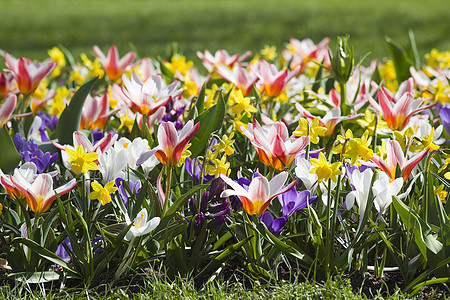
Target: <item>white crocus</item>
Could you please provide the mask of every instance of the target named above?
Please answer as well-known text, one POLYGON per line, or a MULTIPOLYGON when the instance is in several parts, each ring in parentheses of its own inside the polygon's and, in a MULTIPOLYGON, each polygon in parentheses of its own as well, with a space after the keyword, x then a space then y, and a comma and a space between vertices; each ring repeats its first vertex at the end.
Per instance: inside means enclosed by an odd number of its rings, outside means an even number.
POLYGON ((403 185, 403 181, 402 177, 398 178, 391 182, 389 177, 386 173, 382 172, 378 172, 378 179, 374 183, 372 188, 375 199, 374 200, 374 205, 376 209, 379 213, 379 217, 384 213, 386 209, 392 202, 392 196, 397 196, 401 189, 403 185))
POLYGON ((159 217, 155 217, 149 220, 148 220, 148 214, 146 209, 142 209, 137 215, 132 224, 129 215, 125 214, 125 218, 127 225, 133 224, 128 232, 125 237, 125 240, 130 241, 134 240, 136 238, 149 233, 153 230, 159 225, 160 219, 159 217))
POLYGON ((313 168, 309 160, 304 159, 306 158, 301 157, 297 157, 296 160, 296 165, 295 172, 297 177, 299 178, 306 189, 311 191, 311 194, 315 194, 315 191, 317 187, 318 176, 314 173, 310 173, 310 170, 313 168))
POLYGON ((355 190, 347 194, 346 198, 345 203, 346 208, 349 209, 353 207, 355 200, 359 208, 360 218, 358 228, 360 227, 367 207, 368 199, 370 191, 370 186, 372 181, 373 173, 372 169, 365 169, 362 173, 357 169, 355 169, 352 174, 353 183, 355 188, 355 190))
POLYGON ((114 148, 111 148, 98 158, 99 164, 99 170, 102 175, 102 184, 104 185, 110 181, 118 178, 122 178, 126 175, 123 171, 127 164, 127 157, 125 151, 123 150, 116 151, 114 148))

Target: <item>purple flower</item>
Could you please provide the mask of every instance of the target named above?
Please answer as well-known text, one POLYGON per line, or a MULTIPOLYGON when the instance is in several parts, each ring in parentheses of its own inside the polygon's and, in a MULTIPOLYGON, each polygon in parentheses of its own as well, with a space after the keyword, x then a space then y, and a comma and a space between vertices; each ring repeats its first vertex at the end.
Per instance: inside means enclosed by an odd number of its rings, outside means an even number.
POLYGON ((448 134, 450 134, 450 106, 449 104, 445 104, 440 110, 440 118, 443 125, 448 134))
MULTIPOLYGON (((197 160, 191 160, 187 157, 185 161, 185 166, 186 170, 190 175, 194 181, 194 184, 198 184, 200 180, 201 169, 201 165, 199 161, 197 160), (194 172, 195 174, 195 180, 194 177, 194 172)), ((203 183, 207 183, 213 179, 215 178, 215 176, 207 174, 203 176, 203 183)))
POLYGON ((284 216, 276 219, 273 219, 273 217, 269 211, 265 211, 260 217, 260 220, 264 223, 271 233, 275 235, 275 236, 279 236, 286 223, 287 218, 285 217, 284 216))
POLYGON ((104 135, 102 131, 98 130, 98 128, 95 128, 95 129, 91 131, 91 132, 93 139, 93 144, 95 144, 99 141, 104 137, 104 135))
POLYGON ((310 197, 312 196, 309 190, 305 190, 298 193, 295 188, 295 187, 278 196, 278 199, 282 207, 283 218, 289 218, 294 212, 304 208, 309 204, 313 203, 317 198, 317 196, 310 197))
POLYGON ((72 249, 69 237, 66 237, 62 243, 58 245, 58 247, 55 253, 58 256, 65 261, 69 261, 71 257, 70 256, 63 244, 64 242, 68 248, 69 249, 72 251, 72 249))
POLYGON ((354 182, 353 184, 353 179, 352 175, 354 170, 358 169, 361 173, 362 172, 367 169, 371 169, 373 168, 368 166, 362 165, 358 166, 354 165, 346 165, 346 174, 348 178, 350 184, 353 190, 355 189, 354 182))
POLYGON ((46 169, 52 165, 56 161, 58 157, 58 153, 55 153, 52 155, 48 152, 45 153, 39 149, 37 144, 34 140, 28 141, 22 136, 18 133, 16 133, 13 140, 15 146, 17 150, 22 157, 25 162, 33 162, 37 167, 37 173, 44 173, 46 169))
POLYGON ((46 127, 47 129, 51 131, 56 128, 56 126, 58 122, 58 116, 48 115, 42 112, 38 112, 39 117, 42 119, 42 123, 41 127, 44 131, 46 127))
POLYGON ((127 182, 131 192, 137 196, 139 194, 141 187, 141 183, 139 180, 134 183, 131 181, 126 181, 126 180, 122 178, 118 178, 114 181, 118 189, 119 194, 126 208, 128 208, 128 196, 126 191, 124 187, 124 181, 127 182))

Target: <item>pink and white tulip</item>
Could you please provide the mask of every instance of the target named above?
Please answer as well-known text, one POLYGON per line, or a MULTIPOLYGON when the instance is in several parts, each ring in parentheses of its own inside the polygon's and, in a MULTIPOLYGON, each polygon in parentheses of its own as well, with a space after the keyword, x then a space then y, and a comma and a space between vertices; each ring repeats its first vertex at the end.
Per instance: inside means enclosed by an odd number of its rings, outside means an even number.
POLYGON ((0 128, 4 126, 8 121, 11 117, 13 113, 17 103, 17 97, 15 94, 11 94, 6 100, 0 107, 0 128))
POLYGON ((266 61, 262 60, 255 65, 251 67, 253 71, 260 80, 260 83, 265 94, 270 97, 277 97, 285 90, 288 85, 289 81, 300 73, 300 66, 297 66, 294 70, 290 71, 287 69, 282 70, 278 70, 274 64, 270 64, 266 61))
POLYGON ((233 83, 237 89, 241 90, 244 96, 248 96, 252 90, 254 84, 258 81, 258 77, 252 72, 250 72, 245 68, 236 63, 232 69, 229 68, 224 65, 218 65, 216 71, 220 76, 231 83, 233 83))
POLYGON ((273 177, 270 181, 265 177, 264 177, 259 174, 255 174, 248 188, 248 190, 243 187, 223 174, 219 176, 232 188, 223 191, 220 196, 223 198, 234 195, 238 197, 242 203, 245 211, 250 215, 261 215, 268 207, 273 199, 277 196, 291 189, 296 183, 296 179, 285 187, 284 185, 288 177, 288 173, 284 171, 273 177))
POLYGON ((117 47, 114 45, 109 48, 106 58, 105 56, 98 46, 95 45, 93 48, 98 60, 104 66, 106 74, 110 80, 115 81, 119 80, 124 72, 125 72, 132 62, 136 56, 136 53, 132 52, 128 52, 123 58, 119 58, 119 53, 117 47))
POLYGON ((16 59, 7 53, 5 53, 5 62, 7 66, 13 74, 18 86, 20 92, 25 95, 29 95, 33 93, 36 89, 41 81, 47 76, 51 73, 56 66, 56 63, 51 61, 42 63, 36 62, 31 62, 31 60, 27 58, 22 58, 16 59))
POLYGON ((246 59, 252 54, 249 50, 242 55, 238 54, 238 53, 231 56, 226 50, 223 49, 216 51, 214 57, 208 49, 203 53, 197 50, 197 56, 202 60, 205 67, 209 72, 213 72, 218 65, 222 64, 228 67, 232 67, 236 63, 242 62, 246 59))
POLYGON ((307 145, 309 141, 309 137, 304 136, 304 137, 289 136, 288 130, 286 126, 283 122, 279 121, 270 126, 265 126, 263 127, 255 120, 247 125, 247 129, 241 124, 241 129, 245 136, 250 139, 251 143, 255 148, 261 160, 264 164, 277 170, 281 171, 290 166, 296 157, 307 145))

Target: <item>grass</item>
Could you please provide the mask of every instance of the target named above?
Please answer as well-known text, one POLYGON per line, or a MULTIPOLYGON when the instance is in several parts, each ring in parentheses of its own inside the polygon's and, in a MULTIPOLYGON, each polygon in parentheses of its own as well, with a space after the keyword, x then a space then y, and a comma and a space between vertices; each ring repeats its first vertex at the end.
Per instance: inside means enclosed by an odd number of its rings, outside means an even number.
MULTIPOLYGON (((206 284, 202 289, 196 289, 193 282, 181 280, 173 282, 152 276, 137 285, 131 285, 119 287, 104 286, 81 289, 70 289, 60 290, 56 286, 51 289, 40 286, 31 287, 25 284, 20 284, 13 288, 5 287, 0 290, 0 299, 116 299, 219 299, 223 300, 234 299, 244 300, 251 299, 297 299, 301 300, 318 299, 366 299, 363 295, 353 292, 348 281, 338 280, 325 284, 302 282, 304 283, 290 283, 284 282, 264 286, 254 281, 251 288, 245 287, 240 283, 219 283, 215 282, 206 284)), ((410 299, 398 291, 388 296, 379 294, 371 295, 372 299, 410 299)))
POLYGON ((292 37, 299 39, 310 38, 317 42, 326 37, 330 37, 333 45, 338 35, 350 34, 358 58, 370 51, 372 59, 389 56, 384 37, 388 36, 406 46, 408 38, 408 30, 413 30, 422 55, 435 47, 442 51, 450 48, 448 14, 450 2, 446 0, 425 1, 421 0, 399 1, 386 0, 368 1, 342 0, 326 0, 310 1, 288 0, 273 1, 267 0, 176 0, 158 1, 142 0, 130 1, 122 0, 110 1, 74 0, 58 1, 42 0, 38 1, 24 0, 17 1, 1 0, 0 21, 0 48, 15 55, 43 59, 47 57, 47 50, 56 45, 63 45, 77 55, 81 52, 91 51, 93 45, 98 44, 103 50, 113 44, 118 44, 121 54, 133 49, 141 56, 151 56, 164 55, 166 48, 175 42, 188 58, 194 59, 196 50, 209 49, 213 51, 224 48, 231 52, 257 51, 267 44, 277 46, 279 50, 292 37))

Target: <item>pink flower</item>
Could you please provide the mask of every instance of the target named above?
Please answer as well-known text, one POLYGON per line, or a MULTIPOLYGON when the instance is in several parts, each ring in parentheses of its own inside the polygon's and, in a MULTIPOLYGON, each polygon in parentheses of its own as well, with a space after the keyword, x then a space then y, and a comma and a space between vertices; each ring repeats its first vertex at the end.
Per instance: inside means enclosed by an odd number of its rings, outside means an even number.
POLYGON ((193 120, 189 120, 179 133, 172 122, 165 122, 161 123, 158 129, 158 139, 159 145, 155 154, 154 154, 158 159, 161 163, 167 166, 173 166, 177 164, 181 158, 182 153, 191 139, 195 134, 199 127, 200 123, 194 124, 193 120))
POLYGON ((12 74, 2 73, 0 73, 0 100, 7 97, 10 93, 14 93, 17 92, 17 88, 14 84, 14 78, 12 74))
POLYGON ((89 94, 86 99, 83 107, 80 125, 80 129, 96 129, 102 130, 105 124, 108 117, 109 101, 108 93, 104 93, 103 96, 98 96, 94 98, 89 94))
POLYGON ((290 66, 291 68, 295 68, 300 65, 302 71, 305 69, 307 64, 312 60, 322 63, 323 62, 326 66, 330 66, 330 60, 327 47, 329 43, 329 38, 324 38, 320 43, 316 45, 311 39, 305 39, 300 41, 291 37, 289 46, 289 50, 283 52, 283 56, 286 61, 291 61, 290 66))
POLYGON ((243 205, 244 210, 250 215, 261 215, 268 207, 273 199, 277 196, 291 189, 296 183, 296 179, 288 185, 284 186, 288 176, 287 172, 283 171, 273 177, 270 181, 258 173, 255 173, 247 189, 242 186, 238 183, 232 180, 223 174, 219 175, 232 189, 225 190, 221 193, 220 197, 224 198, 230 196, 235 195, 239 198, 243 205))
POLYGON ((419 107, 423 102, 423 98, 414 99, 413 84, 413 79, 411 78, 401 84, 395 96, 385 87, 381 87, 378 93, 378 98, 379 104, 369 98, 370 103, 376 111, 382 114, 389 128, 393 130, 403 130, 408 124, 411 117, 417 113, 435 105, 435 103, 427 106, 419 107))
POLYGON ((29 181, 19 173, 19 176, 10 176, 11 180, 16 187, 21 190, 25 196, 29 207, 34 213, 39 214, 48 210, 56 198, 56 195, 61 196, 67 193, 76 187, 77 183, 75 179, 73 179, 67 183, 53 190, 53 182, 51 174, 37 174, 33 181, 29 181))
POLYGON ((245 68, 239 65, 240 64, 235 64, 232 70, 224 65, 218 65, 216 71, 221 77, 233 84, 243 93, 243 96, 248 96, 252 90, 254 84, 258 81, 258 77, 252 72, 250 72, 245 68))
POLYGON ((11 117, 17 103, 17 97, 15 94, 11 94, 6 100, 0 107, 0 128, 4 126, 11 117))
POLYGON ((17 83, 20 92, 25 95, 29 95, 33 93, 36 89, 41 81, 52 72, 56 65, 56 62, 45 62, 41 63, 37 62, 31 62, 31 60, 22 57, 17 60, 13 57, 7 53, 5 53, 5 61, 7 66, 12 72, 17 83))
POLYGON ((377 166, 388 175, 392 181, 396 179, 396 170, 398 165, 402 173, 402 178, 405 183, 414 168, 427 154, 430 148, 425 149, 408 160, 406 158, 400 145, 398 141, 394 140, 391 140, 386 143, 387 157, 386 161, 380 158, 378 155, 374 154, 371 160, 374 164, 365 164, 372 166, 377 166))
POLYGON ((300 73, 300 68, 298 65, 294 70, 290 71, 286 69, 279 71, 274 64, 270 64, 266 61, 262 60, 255 66, 250 66, 260 80, 263 88, 266 95, 270 97, 277 97, 285 90, 288 85, 289 81, 300 73))
POLYGON ((255 118, 252 124, 248 124, 247 129, 241 124, 241 128, 242 131, 251 142, 255 148, 261 160, 264 164, 277 170, 281 171, 289 167, 296 157, 307 145, 309 141, 309 137, 305 136, 299 138, 295 136, 289 136, 288 130, 286 126, 283 122, 279 121, 270 126, 261 127, 255 118))
POLYGON ((222 49, 217 51, 214 56, 207 49, 204 54, 197 50, 197 55, 203 62, 203 64, 208 71, 212 72, 218 65, 222 64, 228 67, 232 67, 236 63, 242 62, 246 59, 251 55, 250 51, 245 52, 243 55, 237 54, 230 56, 226 50, 222 49))
POLYGON ((148 116, 153 114, 161 107, 165 106, 173 97, 177 97, 182 93, 182 89, 178 87, 178 82, 176 81, 167 86, 164 80, 161 76, 154 75, 148 78, 144 83, 135 72, 132 72, 130 79, 124 73, 122 77, 124 86, 121 87, 122 92, 130 109, 134 113, 138 112, 148 116))
POLYGON ((132 62, 136 56, 136 53, 132 52, 128 52, 125 56, 120 59, 118 50, 116 46, 114 45, 109 48, 108 53, 106 57, 96 44, 93 48, 98 60, 104 66, 106 74, 110 80, 115 81, 121 78, 122 74, 126 71, 127 68, 132 62))

